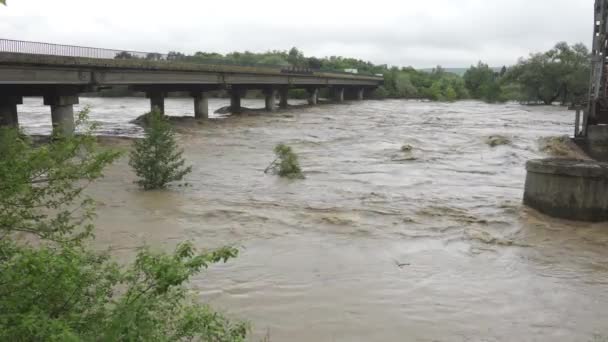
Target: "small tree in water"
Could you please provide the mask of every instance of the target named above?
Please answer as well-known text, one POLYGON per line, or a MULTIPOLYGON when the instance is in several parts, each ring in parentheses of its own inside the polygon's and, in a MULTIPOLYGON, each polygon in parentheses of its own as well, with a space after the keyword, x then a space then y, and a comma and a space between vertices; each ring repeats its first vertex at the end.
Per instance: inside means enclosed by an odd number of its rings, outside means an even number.
POLYGON ((180 150, 175 139, 175 134, 168 121, 159 111, 155 109, 148 116, 147 125, 144 138, 135 142, 134 150, 131 152, 129 165, 131 165, 140 179, 136 183, 146 190, 165 188, 168 183, 176 181, 182 180, 184 176, 192 171, 192 166, 185 167, 185 161, 182 157, 183 150, 180 150))
POLYGON ((275 154, 276 158, 268 167, 265 171, 266 174, 270 171, 282 177, 293 179, 303 179, 304 176, 300 167, 298 157, 293 151, 291 147, 284 144, 278 144, 274 149, 275 154))

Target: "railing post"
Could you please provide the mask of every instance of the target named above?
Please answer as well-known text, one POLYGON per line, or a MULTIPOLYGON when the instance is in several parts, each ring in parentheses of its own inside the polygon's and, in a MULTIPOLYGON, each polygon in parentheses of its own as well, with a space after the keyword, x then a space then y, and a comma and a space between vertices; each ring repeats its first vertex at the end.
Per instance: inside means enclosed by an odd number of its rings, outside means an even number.
POLYGON ((580 109, 576 109, 575 120, 575 125, 574 136, 575 138, 579 136, 580 132, 580 121, 581 111, 580 109))

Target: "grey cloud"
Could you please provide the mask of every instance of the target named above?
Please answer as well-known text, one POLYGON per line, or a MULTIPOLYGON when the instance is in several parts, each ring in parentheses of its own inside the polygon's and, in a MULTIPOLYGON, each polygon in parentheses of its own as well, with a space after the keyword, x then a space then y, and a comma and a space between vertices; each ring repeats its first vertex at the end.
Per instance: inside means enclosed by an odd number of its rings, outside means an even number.
POLYGON ((290 6, 279 0, 256 1, 235 0, 228 2, 205 2, 192 0, 154 1, 133 0, 94 2, 75 0, 33 1, 26 2, 11 1, 8 7, 0 8, 0 31, 4 37, 136 50, 165 52, 173 49, 186 52, 205 51, 228 52, 238 50, 263 51, 297 46, 308 55, 341 55, 395 65, 428 67, 440 64, 446 66, 466 66, 483 60, 493 65, 513 64, 519 57, 535 51, 546 50, 559 41, 590 43, 593 0, 459 0, 393 1, 389 0, 338 2, 310 0, 303 6, 290 6))

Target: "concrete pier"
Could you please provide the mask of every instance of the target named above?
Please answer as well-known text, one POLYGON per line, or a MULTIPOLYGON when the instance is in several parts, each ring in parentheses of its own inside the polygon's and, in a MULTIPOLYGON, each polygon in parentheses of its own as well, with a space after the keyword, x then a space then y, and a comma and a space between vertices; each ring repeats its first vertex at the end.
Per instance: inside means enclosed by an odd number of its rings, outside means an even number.
POLYGON ((17 105, 22 103, 22 96, 2 96, 0 99, 0 127, 7 127, 18 128, 18 116, 17 105))
POLYGON ((146 94, 148 95, 147 96, 150 100, 150 107, 151 111, 155 111, 155 108, 160 111, 161 114, 165 114, 165 101, 166 94, 162 92, 150 92, 146 94))
POLYGON ((575 139, 575 141, 588 155, 594 159, 602 161, 608 161, 608 125, 591 125, 587 127, 587 133, 586 137, 582 138, 575 139))
POLYGON ((263 93, 264 93, 265 97, 265 109, 270 112, 272 112, 276 110, 276 97, 277 93, 276 89, 265 89, 263 93))
POLYGON ((334 101, 339 103, 344 102, 344 88, 340 87, 334 87, 332 91, 333 93, 334 101))
POLYGON ((311 105, 316 105, 318 102, 318 96, 319 92, 318 88, 310 88, 306 91, 308 91, 308 104, 311 105))
POLYGON ((73 134, 75 129, 73 105, 80 103, 77 95, 52 95, 50 96, 44 96, 44 104, 51 106, 51 119, 54 132, 65 136, 69 136, 73 134))
POLYGON ((524 204, 536 209, 545 214, 556 217, 565 219, 594 222, 608 221, 608 164, 594 161, 569 160, 561 159, 546 159, 542 160, 531 160, 526 164, 527 174, 524 197, 524 204))
POLYGON ((288 106, 288 90, 290 90, 286 87, 282 87, 279 91, 280 100, 279 105, 280 108, 287 108, 288 106))
POLYGON ((208 98, 207 94, 203 92, 191 93, 194 100, 194 109, 195 119, 208 119, 209 115, 208 98))
POLYGON ((363 88, 359 88, 358 90, 357 88, 357 100, 361 101, 362 100, 364 99, 364 90, 363 88))
POLYGON ((230 111, 233 113, 237 114, 242 112, 241 103, 241 98, 244 94, 247 91, 234 87, 230 92, 230 111))

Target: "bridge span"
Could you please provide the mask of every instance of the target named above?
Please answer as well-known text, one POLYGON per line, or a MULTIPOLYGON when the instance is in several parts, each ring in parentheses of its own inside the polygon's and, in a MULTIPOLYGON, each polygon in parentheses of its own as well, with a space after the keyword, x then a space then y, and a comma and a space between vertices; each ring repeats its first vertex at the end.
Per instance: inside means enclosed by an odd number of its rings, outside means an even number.
POLYGON ((115 52, 120 50, 111 50, 28 42, 22 42, 0 39, 0 125, 18 127, 18 107, 24 96, 42 96, 45 104, 50 106, 53 126, 65 134, 72 134, 74 127, 73 105, 78 103, 78 95, 118 86, 128 86, 133 90, 145 92, 150 101, 151 108, 156 108, 164 113, 164 101, 169 92, 189 92, 193 99, 195 117, 199 119, 208 118, 208 92, 226 89, 230 95, 230 111, 238 114, 241 110, 241 99, 248 90, 260 90, 265 94, 265 109, 273 112, 276 108, 276 99, 278 94, 280 107, 287 107, 288 89, 305 89, 308 93, 308 103, 316 105, 320 88, 330 88, 334 101, 341 102, 347 97, 362 100, 366 92, 374 89, 383 83, 383 77, 287 67, 229 65, 188 63, 166 59, 166 55, 148 53, 143 58, 132 58, 145 53, 115 52), (121 55, 129 55, 128 59, 120 59, 121 55))

